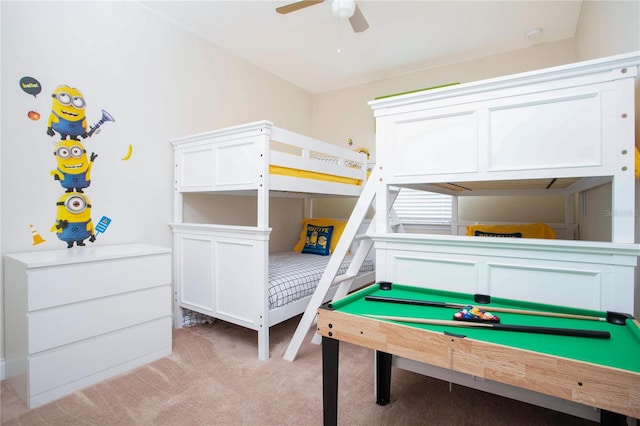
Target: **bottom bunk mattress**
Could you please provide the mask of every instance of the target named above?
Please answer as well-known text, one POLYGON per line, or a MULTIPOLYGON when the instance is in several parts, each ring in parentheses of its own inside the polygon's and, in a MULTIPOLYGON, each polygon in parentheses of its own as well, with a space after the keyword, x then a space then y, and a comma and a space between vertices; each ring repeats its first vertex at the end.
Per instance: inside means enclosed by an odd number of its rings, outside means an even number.
MULTIPOLYGON (((322 256, 315 254, 302 253, 292 251, 269 255, 269 287, 268 294, 270 310, 281 307, 300 299, 312 295, 324 272, 331 256, 322 256)), ((338 275, 345 274, 354 256, 347 255, 338 271, 338 275)), ((359 273, 374 271, 374 264, 372 259, 366 259, 360 269, 359 273)))

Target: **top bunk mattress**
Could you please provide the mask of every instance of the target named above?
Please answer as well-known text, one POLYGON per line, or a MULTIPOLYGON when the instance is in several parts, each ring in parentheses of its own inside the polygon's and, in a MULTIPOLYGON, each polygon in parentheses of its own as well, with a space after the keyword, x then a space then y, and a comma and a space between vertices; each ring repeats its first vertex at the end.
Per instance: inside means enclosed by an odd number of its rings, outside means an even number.
POLYGON ((362 185, 362 180, 335 175, 310 171, 306 170, 296 169, 271 165, 269 169, 271 174, 300 178, 318 180, 322 181, 346 184, 355 185, 362 185))
MULTIPOLYGON (((269 164, 269 174, 298 178, 311 179, 329 182, 353 185, 362 185, 364 181, 360 178, 356 178, 345 176, 345 170, 350 171, 358 171, 359 176, 366 164, 362 162, 347 160, 334 156, 314 155, 310 157, 311 162, 306 164, 312 164, 314 163, 328 165, 329 169, 325 172, 314 170, 318 166, 312 166, 307 169, 303 169, 295 167, 290 167, 283 165, 269 164), (337 174, 331 173, 333 169, 337 174)), ((281 161, 289 155, 283 155, 274 151, 271 157, 278 157, 281 161)), ((282 164, 290 164, 286 160, 282 164)))

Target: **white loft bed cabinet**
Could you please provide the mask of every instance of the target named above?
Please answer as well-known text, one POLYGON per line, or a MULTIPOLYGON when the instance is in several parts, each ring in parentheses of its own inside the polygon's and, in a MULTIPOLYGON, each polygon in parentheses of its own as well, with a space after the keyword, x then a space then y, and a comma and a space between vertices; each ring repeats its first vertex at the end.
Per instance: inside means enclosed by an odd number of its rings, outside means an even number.
MULTIPOLYGON (((331 257, 308 254, 270 254, 269 243, 271 231, 269 219, 269 202, 271 197, 303 197, 308 199, 325 196, 358 196, 367 177, 367 160, 364 154, 278 128, 266 120, 172 140, 175 156, 174 221, 171 225, 174 235, 174 276, 177 313, 183 308, 258 331, 258 357, 264 360, 269 358, 269 327, 304 312, 314 288, 302 295, 287 296, 287 303, 278 307, 270 298, 269 263, 273 261, 294 256, 300 264, 299 256, 310 256, 314 262, 331 257), (239 226, 209 223, 183 223, 184 195, 188 193, 235 195, 249 195, 257 197, 257 215, 256 226, 239 226)), ((374 274, 372 263, 368 272, 358 275, 353 282, 354 288, 372 282, 374 274)), ((175 315, 175 327, 182 327, 181 315, 175 315)), ((335 280, 347 278, 342 275, 335 280)))
MULTIPOLYGON (((640 62, 639 51, 606 58, 399 96, 370 102, 376 117, 376 144, 377 172, 383 177, 376 191, 376 211, 388 211, 388 192, 390 187, 406 187, 461 196, 478 195, 574 194, 607 183, 611 185, 611 242, 602 242, 556 239, 508 238, 391 233, 384 217, 376 216, 375 231, 372 235, 376 253, 376 279, 412 285, 607 311, 634 313, 634 299, 638 303, 634 272, 640 249, 634 238, 635 202, 634 153, 634 88, 640 62)), ((586 417, 597 418, 594 411, 541 401, 539 396, 521 396, 516 388, 497 392, 495 384, 481 379, 453 377, 461 383, 586 417)), ((395 365, 449 380, 449 371, 435 371, 400 358, 395 365)), ((451 234, 462 233, 454 226, 451 234)), ((605 212, 588 212, 604 216, 605 212)))

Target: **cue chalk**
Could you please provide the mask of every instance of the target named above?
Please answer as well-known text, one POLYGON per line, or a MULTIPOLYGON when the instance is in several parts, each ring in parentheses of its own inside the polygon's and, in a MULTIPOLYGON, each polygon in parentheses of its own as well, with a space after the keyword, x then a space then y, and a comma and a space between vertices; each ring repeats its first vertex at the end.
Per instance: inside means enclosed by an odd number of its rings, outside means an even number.
POLYGON ((386 281, 381 281, 378 283, 379 285, 380 290, 385 290, 383 291, 391 290, 392 288, 392 282, 386 281))

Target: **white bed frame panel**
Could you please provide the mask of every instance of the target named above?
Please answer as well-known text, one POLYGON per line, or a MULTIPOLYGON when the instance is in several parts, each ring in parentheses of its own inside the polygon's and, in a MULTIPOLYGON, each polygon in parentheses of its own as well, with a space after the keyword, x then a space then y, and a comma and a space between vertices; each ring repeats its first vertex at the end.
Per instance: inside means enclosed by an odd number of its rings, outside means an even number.
MULTIPOLYGON (((308 198, 320 196, 359 196, 363 185, 329 182, 313 179, 269 174, 269 164, 365 181, 367 172, 366 155, 278 128, 268 121, 261 121, 172 140, 175 157, 174 221, 171 225, 174 233, 174 273, 176 312, 184 308, 258 331, 258 357, 264 360, 269 359, 269 327, 304 312, 311 296, 272 310, 268 307, 268 264, 270 232, 269 219, 269 196, 302 196, 308 198), (183 193, 213 193, 233 195, 253 195, 257 197, 256 226, 235 226, 216 224, 183 223, 183 193), (313 157, 332 157, 334 161, 323 161, 313 157), (363 164, 361 169, 350 167, 353 163, 363 164)), ((354 279, 353 288, 372 282, 375 273, 368 273, 354 279)), ((182 327, 182 315, 174 315, 174 325, 178 328, 182 327)), ((336 289, 332 289, 325 299, 330 300, 336 289)))
POLYGON ((182 307, 256 330, 266 323, 260 319, 266 317, 267 302, 262 293, 267 290, 255 285, 264 281, 267 273, 267 264, 269 229, 262 230, 220 225, 172 224, 176 241, 175 272, 181 274, 175 278, 182 284, 179 288, 178 298, 182 307), (233 283, 232 287, 225 283, 233 283))
MULTIPOLYGON (((547 194, 567 196, 568 216, 573 216, 572 194, 610 182, 612 187, 612 242, 464 237, 464 223, 453 222, 450 235, 392 233, 384 216, 375 217, 376 279, 427 287, 593 309, 634 313, 634 293, 638 291, 634 279, 640 245, 635 243, 634 116, 634 86, 640 60, 639 51, 607 58, 388 98, 370 102, 376 117, 376 166, 382 177, 376 192, 376 211, 387 211, 389 186, 409 187, 459 196, 474 195, 526 195, 532 179, 580 178, 566 188, 529 191, 534 195, 547 194), (470 183, 480 188, 472 191, 445 190, 440 183, 470 183), (497 181, 509 182, 505 187, 491 185, 497 181)), ((435 372, 427 366, 404 359, 394 361, 397 366, 485 390, 592 419, 598 415, 592 408, 547 398, 541 395, 504 389, 497 383, 480 382, 473 378, 450 375, 448 371, 435 372)), ((572 217, 567 217, 567 235, 575 233, 572 217)))
POLYGON ((358 196, 361 190, 361 186, 279 175, 269 175, 269 165, 273 165, 334 175, 366 181, 367 166, 366 155, 276 127, 266 120, 247 124, 172 140, 175 151, 176 175, 176 191, 181 192, 210 192, 259 190, 272 191, 297 192, 316 194, 358 196), (337 158, 338 164, 312 159, 314 153, 321 156, 332 156, 337 158), (288 153, 272 148, 271 141, 296 149, 288 153), (365 166, 360 169, 345 166, 347 162, 360 163, 365 166))
POLYGON ((640 249, 635 245, 561 240, 519 239, 500 239, 459 236, 454 239, 450 237, 420 234, 382 234, 371 236, 376 242, 376 267, 378 280, 387 280, 409 285, 468 293, 488 294, 493 296, 597 310, 633 313, 634 280, 634 269, 640 249))

